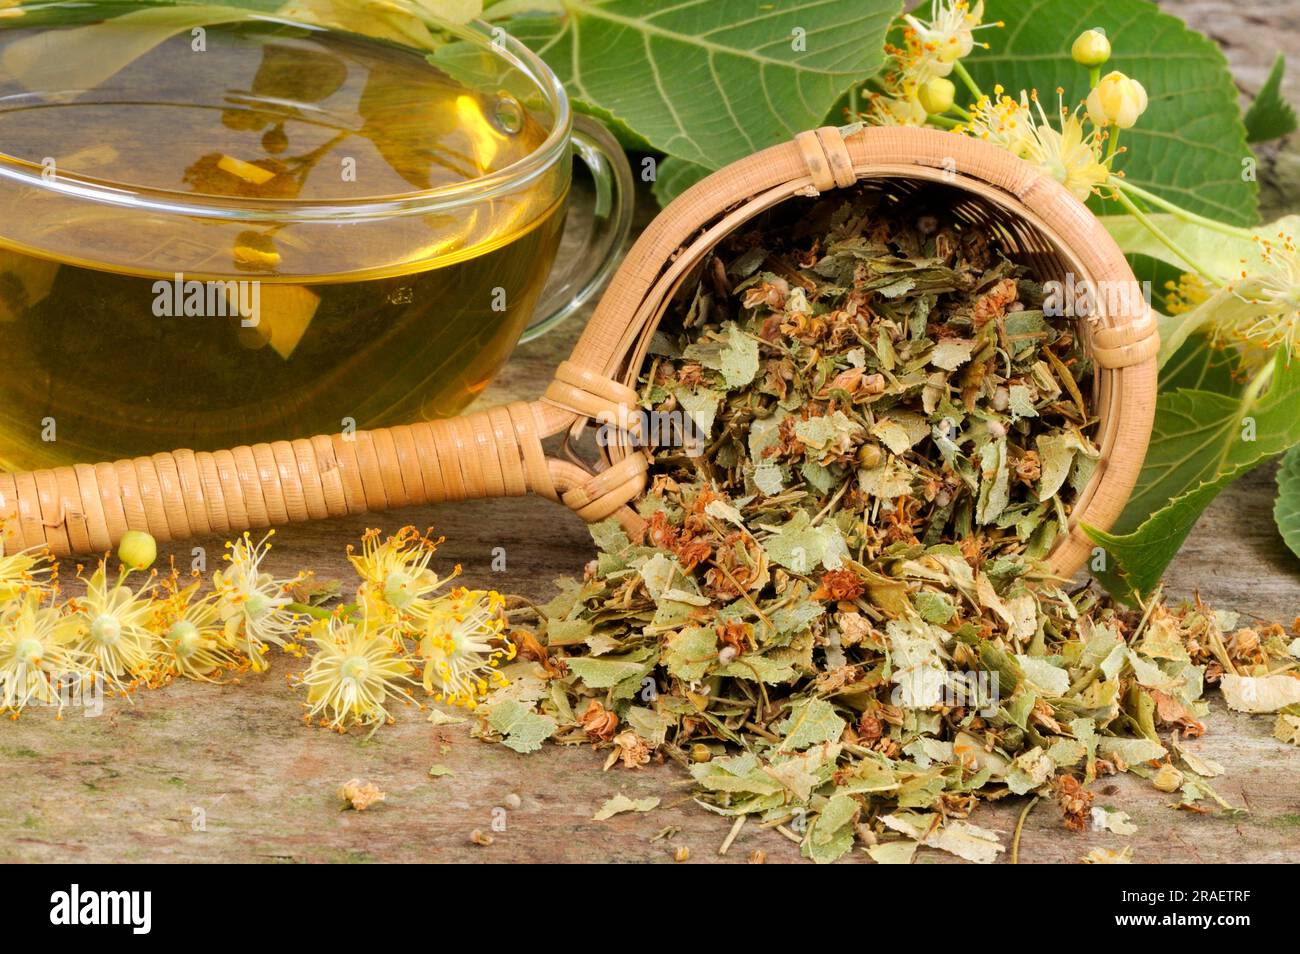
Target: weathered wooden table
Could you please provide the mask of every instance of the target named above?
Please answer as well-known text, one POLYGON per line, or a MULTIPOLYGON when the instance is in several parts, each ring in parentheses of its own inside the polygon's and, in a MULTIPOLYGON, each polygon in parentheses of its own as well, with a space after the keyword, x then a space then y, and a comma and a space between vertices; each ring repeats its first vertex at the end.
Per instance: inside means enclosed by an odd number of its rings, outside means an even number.
MULTIPOLYGON (((743 861, 757 847, 772 861, 798 860, 798 848, 775 833, 745 826, 724 858, 716 853, 729 824, 693 804, 682 772, 669 765, 601 773, 602 758, 588 749, 549 747, 528 756, 470 739, 465 726, 433 727, 414 709, 400 710, 396 726, 342 736, 301 724, 301 695, 286 683, 302 662, 277 654, 269 673, 219 687, 186 682, 136 696, 133 705, 110 700, 98 719, 71 709, 62 721, 39 709, 0 727, 0 861, 463 861, 486 862, 668 861, 678 845, 691 848, 690 861, 743 861), (339 811, 338 786, 354 776, 372 781, 387 793, 387 801, 366 812, 339 811), (658 810, 595 822, 591 815, 618 792, 663 799, 658 810), (490 846, 470 841, 475 829, 493 836, 490 846), (437 779, 427 773, 436 762, 454 773, 437 779)), ((1097 803, 1124 808, 1139 827, 1133 837, 1064 831, 1055 806, 1041 803, 1026 822, 1020 849, 1021 862, 1074 862, 1093 847, 1132 846, 1135 860, 1154 862, 1293 862, 1300 854, 1300 751, 1271 739, 1272 717, 1233 714, 1215 697, 1208 733, 1191 747, 1227 767, 1217 790, 1246 814, 1202 816, 1168 809, 1169 797, 1130 776, 1100 781, 1097 803)), ((462 562, 468 583, 547 599, 558 576, 578 573, 594 551, 581 520, 546 500, 530 498, 435 507, 282 529, 270 564, 279 573, 312 566, 321 578, 351 579, 344 548, 368 526, 433 525, 447 537, 442 565, 462 562), (491 572, 493 549, 505 549, 505 572, 491 572)), ((1210 604, 1285 622, 1300 614, 1300 563, 1283 546, 1271 523, 1272 467, 1265 467, 1228 489, 1206 513, 1167 576, 1173 594, 1199 592, 1210 604)), ((1168 5, 1223 43, 1246 90, 1259 88, 1277 43, 1300 53, 1300 12, 1283 0, 1249 4, 1195 1, 1168 5)), ((581 328, 576 319, 543 339, 520 348, 481 404, 538 396, 581 328)), ((1268 214, 1300 208, 1300 149, 1270 148, 1260 171, 1268 214)), ((1022 800, 980 808, 973 820, 1011 837, 1022 800)), ((200 540, 163 549, 187 566, 195 542, 219 555, 221 540, 200 540)), ((924 848, 919 863, 952 859, 924 848)), ((1287 94, 1300 103, 1300 83, 1291 78, 1287 94)), ((654 209, 642 201, 643 222, 654 209)))

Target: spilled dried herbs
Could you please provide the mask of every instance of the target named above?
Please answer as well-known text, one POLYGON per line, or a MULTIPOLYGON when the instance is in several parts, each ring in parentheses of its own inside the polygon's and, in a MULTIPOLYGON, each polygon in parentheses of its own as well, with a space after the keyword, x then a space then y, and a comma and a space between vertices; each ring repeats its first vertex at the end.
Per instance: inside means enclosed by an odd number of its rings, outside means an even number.
POLYGON ((1180 771, 1174 790, 1183 803, 1223 802, 1208 782, 1219 770, 1181 745, 1204 731, 1205 683, 1257 677, 1297 685, 1282 631, 1240 640, 1231 620, 1197 605, 1172 609, 1156 599, 1138 612, 1113 605, 1095 589, 1052 576, 1043 562, 1098 461, 1088 401, 1091 366, 1068 320, 1043 314, 1043 288, 977 231, 940 212, 863 187, 851 196, 798 202, 724 242, 666 319, 653 345, 640 393, 660 433, 650 490, 636 505, 648 528, 635 540, 612 521, 591 528, 600 552, 581 581, 568 581, 539 615, 537 635, 524 635, 511 686, 489 701, 480 734, 500 737, 499 712, 551 719, 556 742, 592 743, 629 768, 668 757, 690 770, 698 803, 724 816, 753 816, 799 840, 805 857, 830 862, 859 844, 878 861, 907 861, 921 844, 987 863, 1006 850, 995 833, 965 820, 981 800, 1036 793, 1052 797, 1067 829, 1095 823, 1088 784, 1102 773, 1180 771))

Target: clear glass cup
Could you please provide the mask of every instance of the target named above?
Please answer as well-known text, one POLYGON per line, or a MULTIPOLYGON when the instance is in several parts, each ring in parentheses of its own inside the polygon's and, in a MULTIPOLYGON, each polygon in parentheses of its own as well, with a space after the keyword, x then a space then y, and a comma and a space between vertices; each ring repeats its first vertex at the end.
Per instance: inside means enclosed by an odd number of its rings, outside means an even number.
POLYGON ((573 114, 561 83, 539 58, 513 38, 483 23, 447 24, 416 2, 314 4, 291 16, 196 4, 166 5, 80 0, 8 7, 0 18, 0 344, 8 372, 0 378, 0 468, 19 469, 150 453, 179 446, 207 449, 454 415, 488 384, 518 341, 540 334, 584 303, 609 276, 631 222, 632 177, 618 143, 596 122, 573 114), (576 156, 591 170, 598 206, 580 250, 555 269, 576 156))

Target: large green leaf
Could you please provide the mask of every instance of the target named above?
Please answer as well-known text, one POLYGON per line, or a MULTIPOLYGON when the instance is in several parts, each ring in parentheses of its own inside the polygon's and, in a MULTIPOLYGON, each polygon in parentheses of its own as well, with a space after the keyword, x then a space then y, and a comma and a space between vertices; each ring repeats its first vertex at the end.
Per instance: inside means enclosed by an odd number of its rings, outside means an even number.
POLYGON ((88 89, 101 86, 122 69, 172 37, 193 29, 239 22, 255 14, 273 13, 291 19, 430 49, 437 45, 426 21, 430 17, 450 23, 465 23, 482 12, 481 0, 416 0, 412 10, 396 8, 376 0, 235 0, 224 4, 125 0, 101 0, 96 8, 74 5, 36 8, 36 16, 24 16, 23 25, 70 24, 66 30, 34 32, 7 44, 0 59, 0 70, 30 89, 88 89))
POLYGON ((1286 454, 1277 475, 1278 496, 1275 503, 1274 512, 1275 521, 1284 542, 1300 558, 1300 445, 1296 445, 1286 454))
POLYGON ((1263 142, 1289 135, 1297 129, 1297 115, 1293 106, 1281 97, 1281 84, 1285 69, 1285 56, 1279 53, 1263 87, 1253 101, 1244 118, 1248 141, 1252 143, 1263 142))
POLYGON ((1279 352, 1274 358, 1269 386, 1256 401, 1203 391, 1180 390, 1161 395, 1157 403, 1156 422, 1146 460, 1129 503, 1109 534, 1089 527, 1089 534, 1109 555, 1107 572, 1099 574, 1112 592, 1122 596, 1148 593, 1159 581, 1164 570, 1207 505, 1222 488, 1248 470, 1300 442, 1300 361, 1279 352))
POLYGON ((661 206, 665 206, 685 190, 714 171, 699 164, 669 156, 659 163, 657 176, 653 189, 653 193, 661 206))
POLYGON ((839 95, 854 82, 877 71, 882 63, 885 32, 902 5, 896 0, 795 0, 778 4, 756 0, 547 0, 545 6, 561 11, 517 16, 505 21, 504 28, 539 52, 560 76, 574 98, 605 110, 664 153, 714 169, 820 124, 839 95))
POLYGON ((969 70, 987 93, 999 81, 1011 92, 1037 87, 1050 114, 1056 87, 1063 87, 1066 105, 1081 102, 1088 92, 1086 71, 1071 60, 1070 45, 1085 28, 1104 27, 1116 52, 1103 69, 1119 70, 1142 82, 1149 94, 1149 108, 1134 128, 1124 131, 1120 142, 1128 148, 1119 165, 1128 179, 1194 211, 1235 224, 1253 224, 1257 218, 1258 185, 1243 177, 1243 161, 1250 157, 1237 101, 1238 93, 1222 53, 1214 43, 1144 0, 987 0, 985 22, 1005 20, 1006 29, 983 32, 992 49, 975 51, 968 60, 969 70))
POLYGON ((1239 378, 1240 356, 1235 348, 1216 346, 1206 335, 1192 335, 1160 369, 1159 388, 1162 392, 1181 390, 1202 391, 1231 396, 1241 394, 1242 384, 1239 378))

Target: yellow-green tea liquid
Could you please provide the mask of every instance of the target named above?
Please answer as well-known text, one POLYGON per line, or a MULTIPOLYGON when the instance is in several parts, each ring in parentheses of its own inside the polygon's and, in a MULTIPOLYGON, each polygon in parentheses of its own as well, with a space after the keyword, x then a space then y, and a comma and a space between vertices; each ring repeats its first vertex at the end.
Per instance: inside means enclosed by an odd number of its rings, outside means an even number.
MULTIPOLYGON (((505 360, 533 309, 560 241, 562 195, 544 194, 396 221, 392 227, 211 222, 162 214, 143 222, 89 201, 71 214, 35 195, 0 206, 0 468, 17 469, 146 454, 178 447, 210 449, 454 414, 467 404, 505 360), (205 303, 186 315, 186 282, 245 284, 203 287, 205 303), (255 325, 234 307, 242 297, 259 305, 255 325)), ((547 132, 521 106, 496 91, 470 90, 408 50, 376 40, 254 24, 209 27, 200 53, 187 30, 137 57, 107 79, 80 77, 75 63, 57 77, 58 91, 29 89, 7 63, 25 63, 22 40, 62 31, 8 21, 0 31, 0 151, 65 172, 195 195, 322 201, 395 196, 473 179, 508 166, 535 151, 547 132)))

